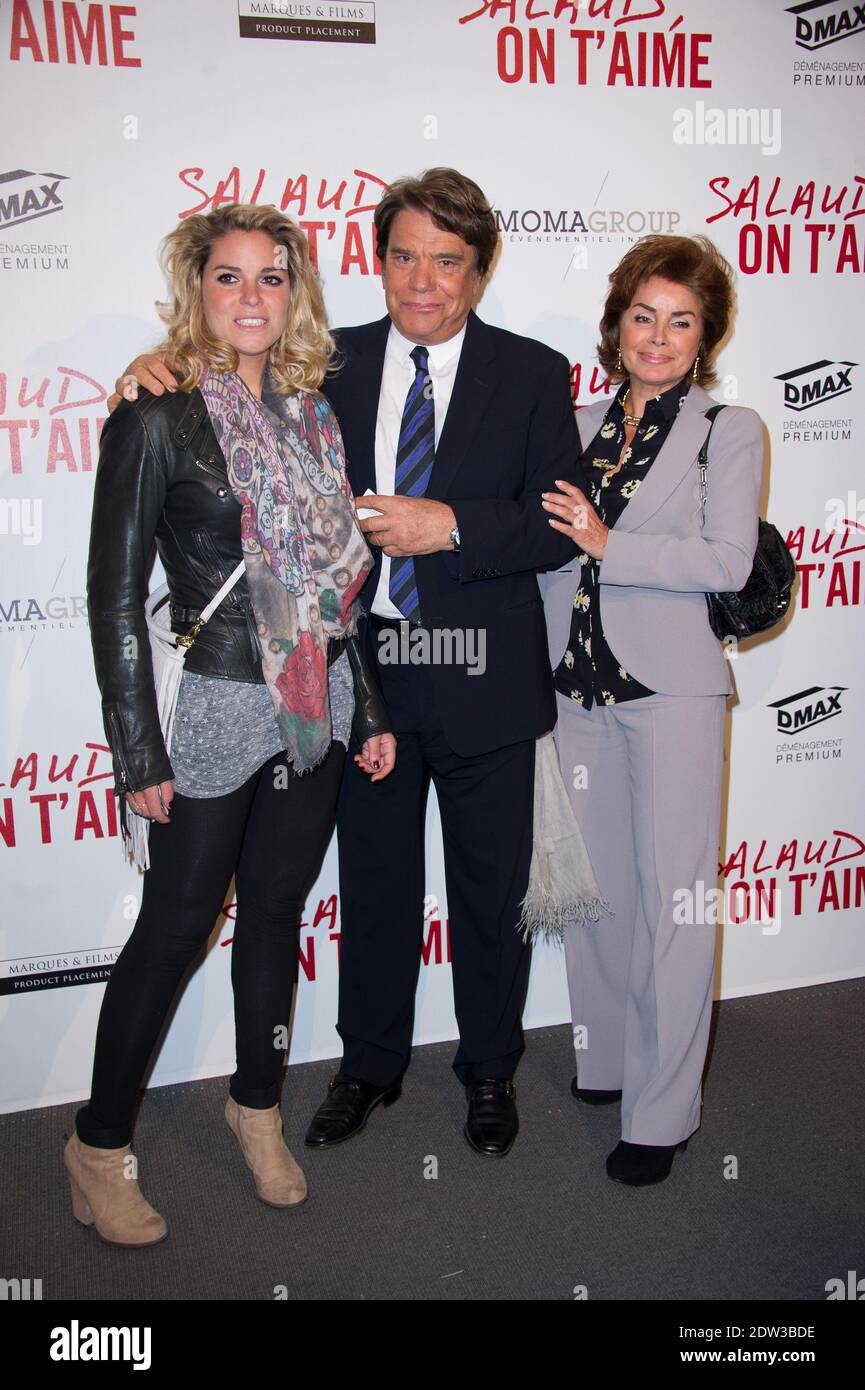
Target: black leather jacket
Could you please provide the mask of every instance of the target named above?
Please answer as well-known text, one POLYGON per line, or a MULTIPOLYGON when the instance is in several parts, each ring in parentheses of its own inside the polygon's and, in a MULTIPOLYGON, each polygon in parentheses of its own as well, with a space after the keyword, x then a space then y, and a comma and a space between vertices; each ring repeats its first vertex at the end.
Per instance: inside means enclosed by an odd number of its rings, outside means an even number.
MULTIPOLYGON (((117 792, 134 791, 174 778, 159 724, 144 606, 149 562, 155 540, 171 595, 172 631, 184 634, 242 558, 240 531, 241 509, 231 489, 224 460, 200 391, 154 396, 142 389, 136 403, 123 401, 108 419, 102 432, 94 498, 87 580, 89 622, 106 735, 113 756, 117 792)), ((251 683, 264 683, 246 578, 242 576, 187 652, 186 670, 251 683)), ((361 740, 393 730, 380 691, 362 656, 363 643, 354 638, 329 643, 329 663, 347 645, 355 683, 354 734, 361 740)))

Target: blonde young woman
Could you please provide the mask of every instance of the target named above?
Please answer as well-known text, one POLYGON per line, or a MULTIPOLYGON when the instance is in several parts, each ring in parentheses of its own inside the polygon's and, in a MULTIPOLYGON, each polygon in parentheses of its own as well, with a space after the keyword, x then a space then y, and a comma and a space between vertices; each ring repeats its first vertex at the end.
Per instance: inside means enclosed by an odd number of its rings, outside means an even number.
POLYGON ((285 1056, 273 1041, 288 1020, 296 965, 300 908, 332 829, 337 794, 352 723, 363 747, 355 762, 376 782, 394 767, 395 743, 384 705, 361 660, 355 634, 355 600, 373 561, 356 521, 337 419, 319 390, 334 351, 304 234, 274 208, 236 205, 185 220, 166 238, 164 260, 169 286, 166 347, 180 367, 178 389, 157 398, 142 390, 116 408, 103 431, 95 490, 88 574, 89 616, 105 725, 125 814, 150 818, 149 867, 144 876, 141 912, 106 986, 97 1032, 91 1096, 64 1151, 75 1216, 114 1244, 147 1245, 165 1238, 167 1227, 128 1172, 136 1092, 182 976, 212 931, 233 873, 239 906, 231 951, 237 1058, 225 1112, 262 1200, 280 1208, 297 1205, 307 1196, 304 1175, 284 1144, 277 1097, 285 1056), (173 632, 184 635, 242 558, 246 570, 188 651, 169 759, 159 724, 144 610, 147 568, 154 540, 168 580, 173 632))

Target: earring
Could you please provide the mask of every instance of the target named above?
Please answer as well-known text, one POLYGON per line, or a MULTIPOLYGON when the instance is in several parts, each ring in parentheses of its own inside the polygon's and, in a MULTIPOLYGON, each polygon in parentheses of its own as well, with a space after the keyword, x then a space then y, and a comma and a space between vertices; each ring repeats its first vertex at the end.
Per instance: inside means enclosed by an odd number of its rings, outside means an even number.
POLYGON ((623 369, 623 365, 622 360, 620 346, 617 350, 617 356, 615 369, 617 373, 621 373, 623 369))
POLYGON ((692 379, 695 383, 698 378, 698 371, 700 360, 699 354, 695 359, 693 366, 692 373, 692 379))

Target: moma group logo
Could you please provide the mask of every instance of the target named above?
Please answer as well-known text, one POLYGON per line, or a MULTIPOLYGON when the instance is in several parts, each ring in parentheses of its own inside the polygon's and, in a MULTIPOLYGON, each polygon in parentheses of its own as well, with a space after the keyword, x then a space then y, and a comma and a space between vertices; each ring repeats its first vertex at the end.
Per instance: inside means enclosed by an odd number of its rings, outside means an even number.
POLYGON ((240 37, 346 43, 375 43, 375 4, 368 0, 358 3, 295 3, 291 0, 239 0, 238 7, 240 37))
POLYGON ((63 211, 63 202, 60 184, 66 180, 66 176, 49 173, 40 173, 19 169, 0 174, 0 232, 43 217, 63 211))
POLYGON ((779 375, 775 379, 783 382, 784 403, 788 408, 799 412, 823 405, 853 390, 850 378, 852 369, 859 364, 846 360, 838 361, 823 359, 779 375))
MULTIPOLYGON (((681 218, 677 210, 637 208, 626 209, 598 208, 593 206, 589 209, 513 208, 495 208, 494 212, 500 236, 512 243, 589 243, 610 242, 629 243, 648 233, 673 234, 681 218)), ((582 266, 577 265, 573 268, 585 268, 585 261, 582 266)))
POLYGON ((841 706, 841 697, 846 687, 812 687, 772 703, 769 707, 776 710, 776 724, 778 732, 790 735, 798 734, 803 730, 825 722, 843 713, 841 706))
POLYGON ((67 595, 53 594, 43 600, 32 596, 0 597, 0 632, 15 633, 40 632, 52 629, 69 630, 87 623, 86 597, 82 595, 67 595))
POLYGON ((806 0, 802 3, 787 8, 787 12, 795 16, 795 41, 797 46, 808 51, 816 51, 865 31, 865 5, 845 3, 841 0, 806 0))

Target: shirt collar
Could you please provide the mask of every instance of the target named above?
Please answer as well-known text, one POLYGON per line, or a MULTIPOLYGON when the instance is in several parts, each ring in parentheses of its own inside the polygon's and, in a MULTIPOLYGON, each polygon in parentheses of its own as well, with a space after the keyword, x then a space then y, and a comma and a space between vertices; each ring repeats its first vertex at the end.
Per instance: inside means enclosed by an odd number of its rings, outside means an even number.
MULTIPOLYGON (((436 372, 440 372, 461 350, 466 330, 466 323, 455 336, 444 342, 427 346, 429 362, 436 372)), ((407 338, 397 329, 395 324, 391 322, 386 354, 403 362, 407 361, 411 362, 410 353, 418 344, 413 340, 407 338)))
MULTIPOLYGON (((683 379, 647 402, 645 412, 650 420, 660 418, 670 422, 676 418, 690 388, 691 382, 691 374, 687 374, 683 379)), ((621 385, 615 399, 616 404, 621 406, 623 397, 628 389, 629 383, 627 378, 621 385)))

